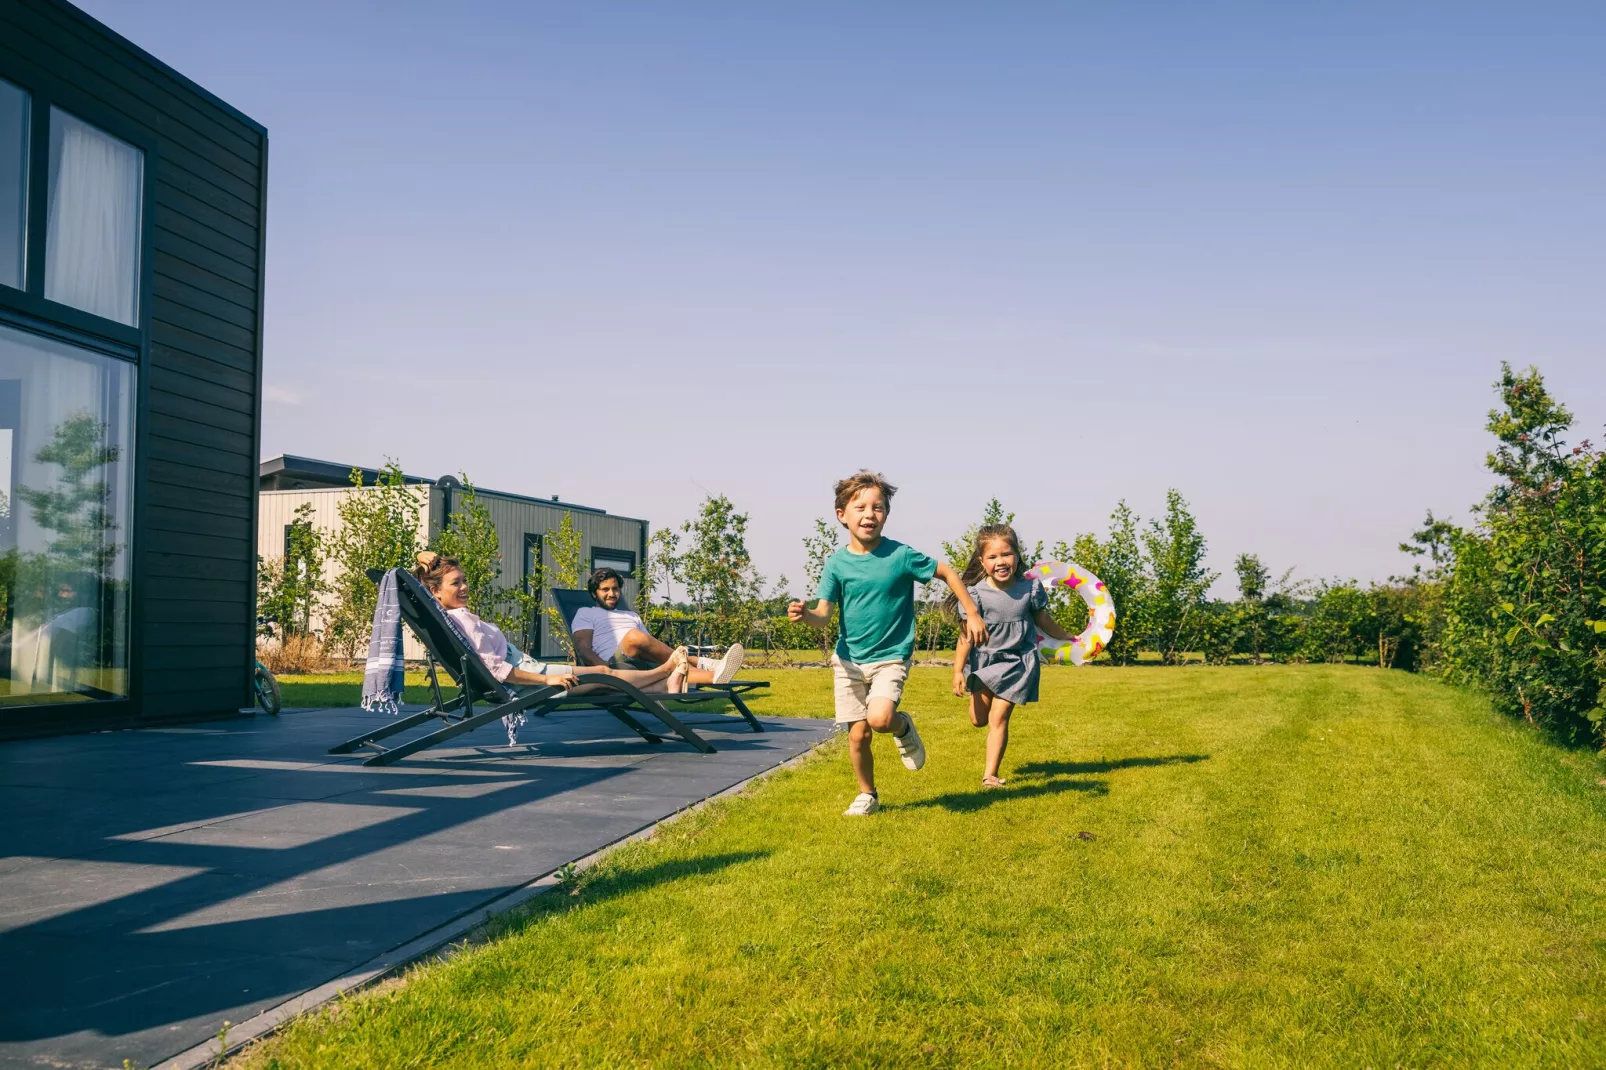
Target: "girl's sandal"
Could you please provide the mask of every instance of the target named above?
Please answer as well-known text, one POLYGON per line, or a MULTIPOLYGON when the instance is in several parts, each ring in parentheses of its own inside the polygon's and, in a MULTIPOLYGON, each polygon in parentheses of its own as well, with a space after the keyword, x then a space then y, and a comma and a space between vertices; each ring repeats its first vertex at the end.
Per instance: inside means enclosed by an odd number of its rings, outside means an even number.
POLYGON ((996 789, 1005 787, 1005 781, 999 777, 993 776, 985 776, 982 781, 982 786, 987 789, 996 789))

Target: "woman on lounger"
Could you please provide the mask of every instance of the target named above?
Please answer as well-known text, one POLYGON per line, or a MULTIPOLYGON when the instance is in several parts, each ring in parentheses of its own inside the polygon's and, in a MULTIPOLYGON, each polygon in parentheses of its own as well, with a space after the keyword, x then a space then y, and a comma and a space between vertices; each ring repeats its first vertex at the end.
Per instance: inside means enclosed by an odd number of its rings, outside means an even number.
MULTIPOLYGON (((648 692, 685 692, 689 663, 685 648, 678 648, 667 662, 652 670, 625 670, 602 666, 580 666, 542 663, 514 647, 499 628, 475 615, 467 606, 468 585, 458 560, 431 552, 419 553, 413 574, 436 599, 496 679, 513 687, 555 686, 585 691, 584 675, 610 676, 648 692)), ((515 727, 510 725, 510 738, 515 727)))

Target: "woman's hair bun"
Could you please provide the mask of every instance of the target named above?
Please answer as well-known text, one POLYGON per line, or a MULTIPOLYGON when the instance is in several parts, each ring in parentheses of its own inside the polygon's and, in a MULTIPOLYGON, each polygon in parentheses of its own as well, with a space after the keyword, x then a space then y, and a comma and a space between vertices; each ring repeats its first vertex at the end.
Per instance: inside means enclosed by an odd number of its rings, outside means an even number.
POLYGON ((423 551, 416 555, 417 566, 412 570, 412 574, 430 591, 438 590, 444 578, 452 571, 461 567, 456 558, 444 557, 435 551, 423 551))

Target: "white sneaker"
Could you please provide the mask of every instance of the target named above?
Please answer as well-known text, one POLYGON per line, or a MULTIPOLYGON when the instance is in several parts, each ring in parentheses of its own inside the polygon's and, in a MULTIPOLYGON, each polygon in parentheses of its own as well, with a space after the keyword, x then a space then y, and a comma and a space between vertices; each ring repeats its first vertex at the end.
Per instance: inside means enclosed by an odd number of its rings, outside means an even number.
POLYGON ((921 769, 926 759, 926 752, 922 741, 914 725, 912 718, 905 712, 908 728, 902 736, 893 737, 903 763, 908 770, 915 771, 921 769))
POLYGON ((740 643, 730 645, 723 658, 712 667, 714 675, 713 684, 721 685, 730 683, 742 666, 745 656, 745 650, 740 643))
POLYGON ((868 816, 874 814, 879 808, 879 802, 877 796, 869 793, 860 793, 855 798, 852 803, 844 812, 844 816, 868 816))

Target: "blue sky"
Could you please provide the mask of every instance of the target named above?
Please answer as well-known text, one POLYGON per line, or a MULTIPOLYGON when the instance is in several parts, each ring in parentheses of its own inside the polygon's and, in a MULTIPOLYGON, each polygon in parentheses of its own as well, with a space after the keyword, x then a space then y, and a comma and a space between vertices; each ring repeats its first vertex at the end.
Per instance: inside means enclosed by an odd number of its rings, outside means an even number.
POLYGON ((800 539, 829 508, 831 481, 864 464, 902 484, 888 534, 934 550, 999 495, 1029 541, 1100 529, 1118 498, 1149 517, 1174 485, 1192 502, 1221 571, 1244 549, 1305 575, 1382 579, 1407 565, 1394 548, 1428 509, 1462 518, 1487 487, 1483 423, 1500 360, 1538 364, 1593 438, 1606 420, 1606 71, 1602 4, 481 4, 82 0, 86 10, 265 124, 271 137, 264 457, 286 452, 369 464, 391 455, 420 475, 464 471, 484 487, 563 497, 664 524, 687 517, 705 492, 724 492, 752 515, 752 547, 763 572, 801 577, 800 539))

